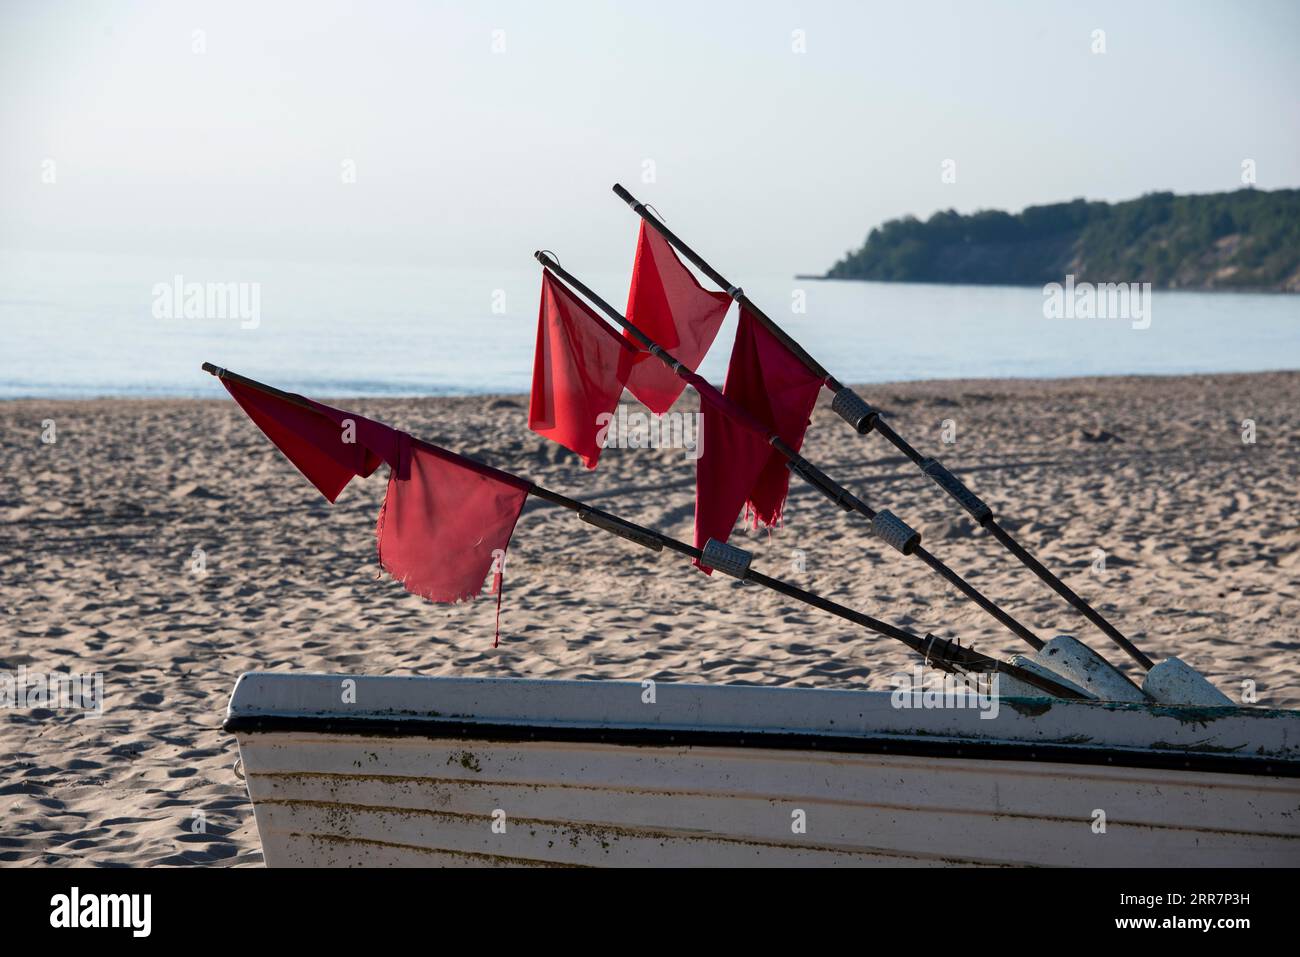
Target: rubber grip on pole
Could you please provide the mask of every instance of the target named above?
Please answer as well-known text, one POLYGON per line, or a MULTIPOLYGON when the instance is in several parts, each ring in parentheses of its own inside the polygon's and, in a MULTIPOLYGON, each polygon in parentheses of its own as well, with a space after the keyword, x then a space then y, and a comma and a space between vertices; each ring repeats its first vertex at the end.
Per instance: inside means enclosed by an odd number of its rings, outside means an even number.
POLYGON ((904 555, 910 555, 919 544, 921 539, 920 534, 888 510, 880 510, 872 520, 872 530, 875 535, 904 555))
POLYGON ((655 534, 607 513, 589 510, 578 511, 578 517, 583 521, 655 551, 662 551, 663 545, 661 538, 655 534))
POLYGON ((922 471, 970 513, 975 520, 982 525, 993 516, 991 508, 952 473, 937 460, 933 458, 925 458, 921 464, 922 471))
POLYGON ((746 577, 752 557, 751 553, 743 549, 709 538, 702 549, 701 563, 717 571, 742 579, 746 577))
POLYGON ((873 427, 879 411, 859 396, 849 387, 845 386, 835 393, 832 403, 832 410, 851 425, 860 434, 867 434, 873 427))

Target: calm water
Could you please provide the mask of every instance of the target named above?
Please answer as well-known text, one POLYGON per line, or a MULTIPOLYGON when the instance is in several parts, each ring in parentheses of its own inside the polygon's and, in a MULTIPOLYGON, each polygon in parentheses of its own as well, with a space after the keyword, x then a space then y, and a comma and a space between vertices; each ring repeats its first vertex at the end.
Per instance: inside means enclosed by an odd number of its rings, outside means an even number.
MULTIPOLYGON (((216 396, 220 387, 198 368, 205 359, 286 388, 317 396, 444 394, 527 391, 530 379, 540 269, 450 272, 432 268, 187 260, 57 253, 0 252, 0 397, 216 396), (168 318, 154 290, 180 273, 185 282, 258 284, 258 324, 229 309, 228 317, 168 318)), ((1300 296, 1154 292, 1150 328, 1135 331, 1125 319, 1046 319, 1039 289, 827 282, 746 276, 746 291, 843 381, 868 382, 937 378, 1247 371, 1300 368, 1300 296), (806 294, 806 313, 792 311, 796 289, 806 294)), ((721 382, 734 326, 733 312, 702 369, 710 379, 721 382)), ((626 295, 627 274, 589 274, 582 278, 620 308, 626 295)))

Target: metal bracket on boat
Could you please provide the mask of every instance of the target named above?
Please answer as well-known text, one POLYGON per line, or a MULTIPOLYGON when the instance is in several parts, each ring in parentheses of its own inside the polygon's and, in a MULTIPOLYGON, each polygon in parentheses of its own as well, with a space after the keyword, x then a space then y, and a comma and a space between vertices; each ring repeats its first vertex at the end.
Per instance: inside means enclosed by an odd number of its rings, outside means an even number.
MULTIPOLYGON (((954 643, 949 639, 941 638, 931 633, 927 633, 923 653, 923 657, 926 664, 947 671, 956 671, 959 657, 953 653, 954 643)), ((955 646, 960 650, 960 645, 955 646)))
POLYGON ((655 551, 662 551, 663 543, 661 538, 650 531, 603 512, 592 510, 581 510, 576 514, 583 521, 655 551))
POLYGON ((849 387, 845 386, 835 393, 832 403, 832 411, 849 423, 859 434, 865 434, 871 431, 879 414, 878 410, 858 395, 849 387))
POLYGON ((739 579, 745 579, 752 559, 752 554, 746 550, 709 538, 702 549, 701 564, 739 579))
POLYGON ((872 520, 872 530, 875 535, 889 545, 905 555, 910 555, 920 543, 921 535, 887 509, 877 512, 872 520))
POLYGON ((981 526, 992 517, 992 509, 934 457, 923 459, 920 466, 923 472, 961 505, 981 526))

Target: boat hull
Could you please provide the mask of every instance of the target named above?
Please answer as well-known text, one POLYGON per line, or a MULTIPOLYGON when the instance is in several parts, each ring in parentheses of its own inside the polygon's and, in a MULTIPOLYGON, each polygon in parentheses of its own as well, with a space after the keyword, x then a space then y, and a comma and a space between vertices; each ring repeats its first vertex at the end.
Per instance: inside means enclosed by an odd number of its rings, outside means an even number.
MULTIPOLYGON (((482 716, 406 707, 314 707, 312 687, 280 685, 247 694, 231 716, 268 866, 861 866, 865 865, 1282 866, 1300 865, 1300 780, 1288 758, 1292 731, 1272 742, 1268 766, 1246 761, 1238 771, 1214 748, 1149 748, 1077 743, 983 728, 973 714, 955 719, 967 734, 927 734, 916 723, 942 720, 881 709, 880 693, 831 693, 671 686, 668 720, 628 722, 619 714, 563 716, 546 704, 639 689, 619 683, 569 682, 439 685, 456 679, 420 679, 429 698, 462 705, 469 692, 482 716), (755 717, 782 703, 803 707, 801 722, 755 723, 755 717), (512 722, 501 700, 531 693, 536 685, 550 685, 532 705, 515 702, 512 722), (842 727, 855 707, 861 727, 842 727)), ((1184 718, 1175 722, 1197 741, 1239 733, 1226 718, 1198 727, 1184 718)), ((1043 720, 1033 707, 1008 711, 1010 725, 1043 720)), ((423 686, 407 685, 400 704, 410 705, 423 686)), ((339 678, 309 675, 326 688, 339 678)), ((1074 712, 1103 719, 1108 712, 1074 712)))

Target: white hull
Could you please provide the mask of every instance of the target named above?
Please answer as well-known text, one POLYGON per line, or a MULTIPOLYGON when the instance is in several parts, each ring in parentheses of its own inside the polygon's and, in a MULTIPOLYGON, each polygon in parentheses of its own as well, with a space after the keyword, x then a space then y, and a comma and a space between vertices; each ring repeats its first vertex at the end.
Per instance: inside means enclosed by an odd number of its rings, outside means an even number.
POLYGON ((230 708, 267 863, 272 866, 453 865, 733 866, 960 865, 1281 866, 1300 864, 1300 777, 1292 777, 1300 750, 1300 716, 1290 713, 1036 702, 1004 703, 997 720, 981 720, 973 711, 898 711, 885 693, 659 685, 656 705, 642 703, 642 686, 630 683, 356 678, 303 675, 247 675, 238 687, 230 708), (345 680, 357 681, 357 704, 334 704, 345 680), (1223 753, 1252 755, 1238 770, 1223 753))

